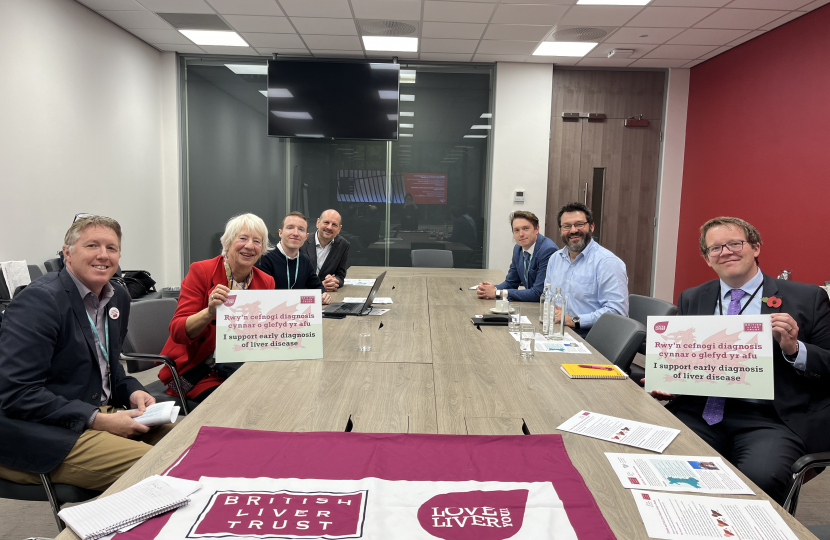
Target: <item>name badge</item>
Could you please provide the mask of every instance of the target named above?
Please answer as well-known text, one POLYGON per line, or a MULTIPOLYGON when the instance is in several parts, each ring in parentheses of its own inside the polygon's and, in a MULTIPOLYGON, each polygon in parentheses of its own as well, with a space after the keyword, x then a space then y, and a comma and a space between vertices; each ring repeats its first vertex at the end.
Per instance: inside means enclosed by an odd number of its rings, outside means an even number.
POLYGON ((120 312, 118 308, 112 307, 109 311, 109 317, 114 320, 117 320, 120 316, 120 312))

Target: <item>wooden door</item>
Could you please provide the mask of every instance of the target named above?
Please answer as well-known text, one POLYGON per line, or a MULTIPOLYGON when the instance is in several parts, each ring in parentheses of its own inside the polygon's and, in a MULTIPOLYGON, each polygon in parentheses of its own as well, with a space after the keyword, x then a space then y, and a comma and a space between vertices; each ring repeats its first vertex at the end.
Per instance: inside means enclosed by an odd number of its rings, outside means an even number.
POLYGON ((599 243, 619 256, 626 263, 630 293, 650 295, 652 260, 664 84, 664 72, 612 71, 585 71, 554 69, 552 115, 547 205, 545 234, 562 246, 561 236, 557 227, 556 214, 562 205, 575 201, 586 203, 591 208, 602 208, 594 217, 599 229, 595 233, 599 243), (601 122, 590 122, 585 119, 568 122, 562 120, 562 112, 604 113, 607 118, 601 122), (648 127, 624 127, 625 119, 641 115, 650 122, 648 127))

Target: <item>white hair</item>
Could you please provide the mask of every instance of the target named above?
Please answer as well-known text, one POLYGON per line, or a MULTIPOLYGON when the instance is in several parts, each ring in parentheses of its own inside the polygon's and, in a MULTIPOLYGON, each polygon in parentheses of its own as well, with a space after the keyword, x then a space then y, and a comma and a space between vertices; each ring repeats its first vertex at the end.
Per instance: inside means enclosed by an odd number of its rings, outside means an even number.
POLYGON ((262 219, 255 215, 250 213, 238 215, 232 218, 227 222, 224 233, 220 239, 222 247, 222 255, 226 256, 229 248, 242 232, 246 230, 254 234, 261 236, 263 249, 261 254, 263 255, 274 248, 269 241, 267 226, 262 219))

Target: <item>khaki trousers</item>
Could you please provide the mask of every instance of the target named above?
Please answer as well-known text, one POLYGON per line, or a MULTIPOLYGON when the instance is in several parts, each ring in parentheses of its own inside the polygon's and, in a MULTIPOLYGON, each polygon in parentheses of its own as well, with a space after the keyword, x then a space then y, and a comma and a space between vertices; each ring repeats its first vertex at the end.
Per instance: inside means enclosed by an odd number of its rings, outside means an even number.
MULTIPOLYGON (((49 474, 53 483, 69 484, 93 490, 104 491, 144 455, 166 434, 173 428, 174 424, 164 424, 153 428, 147 433, 136 439, 129 439, 105 432, 88 429, 81 435, 63 462, 49 474)), ((24 471, 8 468, 0 465, 0 478, 23 484, 41 484, 39 475, 24 471)), ((101 406, 100 413, 111 414, 119 410, 111 406, 101 406)))

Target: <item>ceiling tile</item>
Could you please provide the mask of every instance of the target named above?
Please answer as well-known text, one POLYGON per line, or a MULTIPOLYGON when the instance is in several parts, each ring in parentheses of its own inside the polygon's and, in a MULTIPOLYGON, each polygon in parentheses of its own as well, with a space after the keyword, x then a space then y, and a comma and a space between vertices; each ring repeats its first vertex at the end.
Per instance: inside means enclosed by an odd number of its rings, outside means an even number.
POLYGON ((733 47, 739 45, 766 33, 765 31, 757 30, 748 33, 745 35, 732 42, 728 43, 728 45, 733 47))
POLYGON ((705 60, 712 58, 718 55, 731 49, 733 47, 726 46, 722 46, 724 47, 719 47, 712 51, 708 53, 701 56, 700 55, 700 59, 705 60))
POLYGON ((728 4, 731 0, 652 0, 648 5, 651 7, 711 7, 718 8, 723 7, 728 4))
POLYGON ((150 43, 181 44, 194 44, 189 40, 176 30, 146 29, 128 29, 128 31, 132 33, 144 41, 150 43))
POLYGON ((630 43, 659 44, 663 43, 676 36, 683 31, 683 29, 667 28, 648 28, 624 27, 619 29, 609 37, 605 39, 605 42, 612 43, 630 43))
POLYGON ((662 28, 673 27, 679 27, 686 28, 691 26, 705 17, 716 11, 714 8, 678 7, 647 7, 626 26, 658 27, 662 28))
POLYGON ((700 28, 728 28, 753 30, 761 27, 787 14, 785 11, 740 9, 721 9, 693 26, 700 28))
POLYGON ((255 49, 248 47, 217 46, 216 46, 200 46, 207 54, 228 55, 241 55, 260 56, 255 49))
POLYGON ((226 15, 222 17, 238 32, 275 33, 295 33, 294 29, 286 17, 253 16, 239 15, 226 15))
POLYGON ((480 39, 486 25, 482 24, 460 23, 424 22, 422 26, 422 37, 469 39, 480 39))
POLYGON ((274 0, 207 0, 209 4, 213 6, 219 14, 253 15, 280 16, 284 14, 274 0))
MULTIPOLYGON (((479 42, 478 40, 442 39, 431 39, 427 38, 421 40, 420 49, 421 53, 430 53, 434 52, 445 53, 473 53, 479 42)), ((420 56, 423 58, 423 54, 420 56)))
POLYGON ((551 26, 512 25, 504 24, 489 24, 483 39, 520 40, 532 40, 539 41, 546 37, 552 28, 551 26))
POLYGON ((637 59, 629 67, 663 68, 678 68, 689 62, 685 59, 637 59))
POLYGON ((585 57, 576 64, 580 66, 601 67, 626 67, 631 64, 634 60, 633 58, 599 58, 585 57))
POLYGON ((279 0, 280 5, 288 16, 298 16, 315 17, 324 14, 328 17, 335 18, 352 18, 352 14, 347 0, 279 0))
POLYGON ((372 52, 366 52, 366 58, 383 58, 388 59, 392 57, 392 56, 396 56, 400 59, 409 60, 417 60, 419 56, 417 52, 383 52, 376 51, 372 52))
POLYGON ((793 10, 801 8, 805 5, 810 3, 810 0, 733 0, 728 7, 731 8, 768 9, 777 10, 793 10))
POLYGON ((158 49, 163 51, 167 51, 178 52, 188 54, 204 54, 204 52, 201 48, 197 46, 192 44, 188 45, 180 44, 153 44, 154 47, 158 49))
POLYGON ((805 12, 793 11, 782 17, 762 27, 763 30, 771 30, 789 22, 805 14, 805 12))
POLYGON ((165 13, 216 13, 204 0, 138 0, 142 5, 151 11, 165 13))
POLYGON ((426 61, 437 61, 460 62, 470 62, 473 54, 447 53, 422 53, 420 55, 420 59, 426 61))
POLYGON ((369 19, 413 20, 417 21, 421 20, 421 0, 350 0, 353 8, 356 18, 369 19))
POLYGON ((424 6, 423 21, 486 23, 489 21, 494 9, 494 4, 482 3, 464 3, 448 1, 434 1, 426 0, 424 6))
POLYGON ((645 58, 684 59, 688 60, 698 58, 718 48, 714 46, 688 45, 661 45, 647 54, 645 58))
MULTIPOLYGON (((357 51, 362 51, 362 46, 359 38, 355 36, 338 36, 316 35, 304 35, 303 38, 309 49, 326 50, 357 51)), ((387 55, 393 55, 391 52, 387 55)))
POLYGON ((623 6, 573 6, 567 13, 560 22, 562 25, 612 26, 621 26, 625 24, 642 9, 641 7, 623 6))
POLYGON ((536 41, 529 42, 525 41, 506 41, 486 40, 481 42, 477 50, 477 54, 503 54, 530 55, 540 44, 536 41))
POLYGON ((141 10, 144 8, 134 0, 79 0, 77 1, 96 11, 105 10, 141 10))
POLYGON ((312 54, 306 49, 269 48, 257 47, 256 50, 262 55, 266 56, 270 56, 275 53, 279 55, 290 56, 309 56, 312 54))
POLYGON ((568 6, 548 5, 500 4, 497 9, 490 23, 520 24, 541 25, 553 25, 558 23, 567 10, 568 6))
POLYGON ((657 45, 649 44, 615 44, 605 42, 598 45, 587 54, 585 58, 607 58, 609 52, 613 49, 633 49, 634 51, 629 60, 638 58, 643 56, 655 48, 657 45))
POLYGON ((347 35, 354 36, 358 35, 353 19, 306 18, 300 17, 292 17, 291 20, 298 31, 302 34, 347 35))
POLYGON ((560 66, 571 66, 576 65, 584 58, 576 57, 568 57, 546 56, 532 56, 532 55, 527 58, 526 62, 533 63, 544 63, 549 64, 551 63, 560 66))
POLYGON ((329 57, 337 57, 360 58, 366 58, 362 51, 354 51, 332 50, 311 50, 312 54, 316 57, 324 58, 329 57))
POLYGON ((680 67, 685 68, 690 68, 702 63, 706 61, 706 60, 701 59, 697 59, 690 62, 680 67))
POLYGON ((525 55, 512 55, 506 54, 502 55, 482 54, 476 54, 473 59, 474 62, 522 62, 528 57, 525 55))
POLYGON ((801 7, 800 10, 805 11, 811 11, 829 3, 830 3, 830 0, 815 0, 815 1, 806 5, 801 7))
POLYGON ((745 30, 704 29, 688 29, 666 43, 669 44, 692 45, 723 45, 739 38, 747 33, 745 30))
POLYGON ((257 48, 261 47, 280 48, 305 48, 305 46, 300 38, 295 34, 279 34, 257 33, 245 33, 241 35, 250 45, 257 48))
POLYGON ((153 13, 145 10, 139 11, 99 11, 99 13, 123 28, 129 29, 134 28, 159 29, 171 29, 171 25, 153 13))

